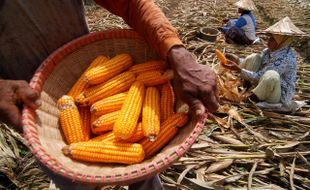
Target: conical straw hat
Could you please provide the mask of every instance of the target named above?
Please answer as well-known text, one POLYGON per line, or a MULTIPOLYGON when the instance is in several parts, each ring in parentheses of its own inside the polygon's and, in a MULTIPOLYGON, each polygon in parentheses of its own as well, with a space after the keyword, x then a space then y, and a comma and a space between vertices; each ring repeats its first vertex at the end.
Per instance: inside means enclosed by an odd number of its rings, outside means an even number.
POLYGON ((257 11, 257 9, 253 1, 251 0, 241 0, 235 3, 235 5, 239 8, 246 10, 253 11, 257 11))
POLYGON ((306 36, 307 34, 302 31, 297 27, 296 27, 290 19, 289 17, 286 17, 284 18, 267 29, 263 32, 274 34, 284 35, 295 36, 306 36))

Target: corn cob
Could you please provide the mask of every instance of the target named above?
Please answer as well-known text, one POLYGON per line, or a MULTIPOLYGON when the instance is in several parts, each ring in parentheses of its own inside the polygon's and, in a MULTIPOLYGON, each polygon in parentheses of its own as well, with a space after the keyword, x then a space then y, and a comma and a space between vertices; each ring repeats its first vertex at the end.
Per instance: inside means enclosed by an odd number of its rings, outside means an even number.
POLYGON ((116 142, 121 140, 117 138, 116 138, 113 132, 114 131, 110 131, 94 138, 90 139, 90 141, 98 141, 105 142, 103 141, 116 142))
POLYGON ((116 94, 128 90, 132 84, 135 80, 135 75, 131 72, 126 71, 122 73, 103 83, 99 85, 89 88, 81 94, 77 96, 75 100, 78 104, 82 106, 91 105, 95 102, 99 100, 116 94))
POLYGON ((89 140, 93 141, 101 141, 118 142, 125 142, 132 143, 137 142, 143 138, 144 136, 144 134, 142 128, 142 124, 143 123, 139 122, 136 128, 136 130, 133 136, 125 141, 121 139, 116 137, 113 132, 114 131, 111 131, 96 137, 92 139, 89 140))
POLYGON ((169 81, 168 83, 164 84, 161 90, 161 105, 160 118, 161 122, 165 121, 167 118, 173 114, 174 114, 175 94, 174 96, 174 93, 173 88, 170 83, 169 81))
POLYGON ((142 124, 143 123, 139 122, 136 128, 136 131, 135 131, 133 136, 126 140, 126 142, 134 143, 139 141, 140 140, 144 137, 145 137, 144 134, 142 124))
POLYGON ((122 106, 120 115, 119 116, 114 125, 113 129, 115 136, 116 136, 124 140, 128 139, 133 136, 134 132, 135 132, 138 121, 142 108, 145 92, 145 88, 142 82, 138 81, 137 81, 132 84, 132 85, 129 90, 128 94, 122 106))
POLYGON ((91 106, 90 111, 94 114, 98 116, 100 116, 107 113, 115 111, 120 110, 123 103, 126 97, 127 93, 128 92, 123 92, 125 93, 120 93, 103 99, 96 102, 91 106))
POLYGON ((188 120, 188 115, 183 113, 176 113, 168 118, 167 120, 162 123, 160 131, 155 141, 151 142, 148 138, 143 138, 140 142, 141 146, 142 145, 145 152, 146 157, 148 158, 152 156, 159 150, 169 142, 176 134, 178 129, 177 127, 183 126, 188 120))
POLYGON ((92 162, 115 163, 132 164, 141 162, 144 158, 144 153, 143 149, 141 145, 136 143, 132 144, 133 143, 125 143, 107 142, 103 142, 90 141, 86 142, 76 143, 66 146, 62 149, 63 153, 67 156, 78 160, 92 162))
POLYGON ((134 65, 128 69, 130 70, 128 71, 134 72, 132 73, 138 74, 144 72, 155 70, 159 70, 162 71, 168 68, 168 66, 165 62, 156 60, 154 61, 150 61, 143 63, 134 65))
POLYGON ((106 81, 115 76, 119 74, 130 67, 133 63, 132 58, 129 54, 119 54, 104 63, 104 64, 92 69, 91 69, 84 74, 84 79, 87 84, 95 85, 106 81))
POLYGON ((114 112, 108 113, 106 114, 101 116, 96 120, 92 123, 91 128, 93 133, 96 134, 102 134, 104 132, 108 131, 113 130, 113 127, 115 122, 119 116, 120 112, 119 110, 114 112))
POLYGON ((215 52, 216 55, 220 60, 223 64, 227 64, 227 60, 224 54, 220 51, 216 49, 215 52))
POLYGON ((189 118, 188 114, 187 114, 183 112, 177 112, 170 116, 164 121, 162 125, 167 121, 169 124, 170 122, 170 126, 178 127, 182 127, 186 124, 189 119, 189 118))
POLYGON ((144 135, 150 139, 150 141, 154 141, 159 132, 160 128, 160 95, 158 91, 155 87, 147 87, 146 92, 142 110, 142 126, 144 134, 144 135))
POLYGON ((85 139, 85 141, 89 140, 90 136, 91 122, 91 114, 89 108, 90 107, 80 107, 78 108, 80 115, 82 127, 82 131, 85 139))
POLYGON ((98 56, 90 65, 87 69, 80 77, 76 82, 68 93, 67 95, 68 95, 74 98, 83 92, 87 88, 87 84, 84 80, 84 74, 91 69, 96 68, 96 67, 101 65, 102 64, 106 61, 109 60, 107 57, 103 56, 98 56))
POLYGON ((137 79, 137 80, 142 82, 147 86, 153 86, 160 85, 166 83, 174 77, 169 73, 169 75, 167 74, 163 74, 159 71, 155 71, 157 70, 153 71, 149 71, 138 74, 137 79))
POLYGON ((86 140, 83 131, 80 115, 78 109, 74 103, 74 101, 72 97, 65 95, 58 100, 57 104, 60 111, 60 117, 59 115, 60 124, 66 140, 68 144, 84 141, 86 140))

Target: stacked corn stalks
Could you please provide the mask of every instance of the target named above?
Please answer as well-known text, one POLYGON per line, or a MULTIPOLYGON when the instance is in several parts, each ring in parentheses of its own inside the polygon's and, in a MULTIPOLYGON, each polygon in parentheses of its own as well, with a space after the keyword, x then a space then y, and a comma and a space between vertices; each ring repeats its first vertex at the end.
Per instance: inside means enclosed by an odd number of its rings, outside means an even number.
POLYGON ((189 118, 187 114, 182 112, 175 114, 174 107, 174 92, 170 82, 173 77, 171 70, 167 70, 168 66, 163 61, 151 61, 140 64, 134 65, 132 58, 129 54, 120 54, 110 59, 104 56, 98 56, 90 65, 74 85, 67 95, 62 96, 58 101, 58 106, 60 110, 60 125, 66 140, 69 145, 63 148, 63 153, 67 156, 79 160, 91 162, 117 163, 128 164, 139 163, 146 158, 150 158, 155 154, 176 135, 178 128, 186 124, 189 118))

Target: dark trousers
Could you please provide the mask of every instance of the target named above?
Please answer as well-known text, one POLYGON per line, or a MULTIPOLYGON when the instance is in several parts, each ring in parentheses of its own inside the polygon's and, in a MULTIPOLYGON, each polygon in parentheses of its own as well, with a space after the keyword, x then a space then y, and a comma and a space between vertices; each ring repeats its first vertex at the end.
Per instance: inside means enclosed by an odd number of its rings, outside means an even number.
POLYGON ((253 43, 253 41, 249 39, 248 39, 243 30, 237 27, 233 26, 225 33, 226 42, 230 43, 234 43, 242 45, 248 45, 253 43))

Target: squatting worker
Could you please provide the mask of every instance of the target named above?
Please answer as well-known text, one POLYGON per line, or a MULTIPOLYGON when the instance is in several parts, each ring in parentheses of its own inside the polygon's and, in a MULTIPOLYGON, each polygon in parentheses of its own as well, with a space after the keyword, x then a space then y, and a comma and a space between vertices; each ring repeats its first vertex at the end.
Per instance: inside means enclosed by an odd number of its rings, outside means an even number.
POLYGON ((241 72, 241 77, 251 82, 255 87, 252 91, 254 95, 260 101, 257 105, 263 108, 268 108, 280 111, 289 111, 293 109, 293 97, 295 93, 296 74, 297 68, 296 53, 291 46, 293 40, 293 36, 304 35, 306 34, 296 27, 288 17, 286 17, 264 31, 269 34, 268 47, 260 54, 255 53, 250 55, 243 60, 232 54, 226 54, 227 58, 231 60, 232 66, 226 66, 227 68, 239 71, 241 72), (234 63, 240 63, 239 65, 234 63))
MULTIPOLYGON (((29 87, 27 82, 44 59, 55 50, 70 41, 89 32, 85 17, 83 4, 82 0, 26 0, 0 0, 0 77, 0 116, 2 121, 9 123, 20 129, 21 122, 20 107, 23 103, 32 108, 36 108, 41 104, 38 100, 38 95, 29 87)), ((191 54, 183 46, 176 32, 160 9, 150 0, 96 0, 97 3, 111 12, 121 17, 136 31, 145 38, 148 44, 156 50, 161 57, 169 62, 174 71, 176 80, 178 81, 176 90, 183 100, 187 102, 195 113, 200 116, 207 111, 213 111, 217 109, 218 105, 216 94, 216 77, 214 72, 208 67, 198 64, 191 54)), ((95 187, 86 187, 81 184, 73 183, 58 176, 49 171, 49 175, 61 189, 94 189, 95 187)), ((132 186, 133 189, 160 189, 161 186, 157 177, 138 183, 132 186)))
POLYGON ((226 23, 225 26, 218 28, 221 32, 225 34, 225 39, 227 43, 234 43, 242 45, 248 44, 252 44, 257 38, 256 33, 256 22, 254 16, 251 12, 257 10, 256 6, 255 5, 252 0, 241 0, 235 3, 235 4, 238 8, 238 13, 240 13, 240 17, 237 19, 224 19, 223 22, 226 23))

